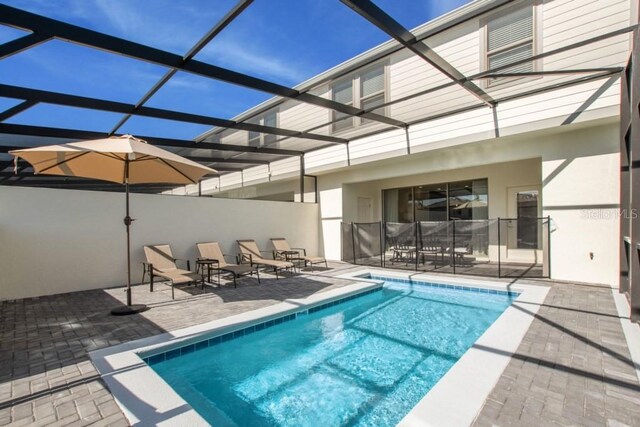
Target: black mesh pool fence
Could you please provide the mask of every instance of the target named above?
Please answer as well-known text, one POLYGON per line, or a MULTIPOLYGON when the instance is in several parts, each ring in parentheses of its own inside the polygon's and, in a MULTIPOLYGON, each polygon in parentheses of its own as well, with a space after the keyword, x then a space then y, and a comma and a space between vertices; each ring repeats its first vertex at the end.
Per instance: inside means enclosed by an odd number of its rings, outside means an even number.
POLYGON ((342 245, 342 260, 361 265, 379 265, 394 268, 496 277, 517 277, 540 278, 550 277, 550 247, 551 221, 550 217, 538 218, 521 217, 516 219, 504 218, 480 220, 425 221, 408 223, 386 222, 362 223, 341 223, 342 245))

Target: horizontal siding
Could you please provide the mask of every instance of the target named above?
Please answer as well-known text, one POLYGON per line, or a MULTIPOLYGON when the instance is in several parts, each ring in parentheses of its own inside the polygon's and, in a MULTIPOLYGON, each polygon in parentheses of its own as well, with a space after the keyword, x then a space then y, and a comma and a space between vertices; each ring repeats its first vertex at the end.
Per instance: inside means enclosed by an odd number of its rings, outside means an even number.
POLYGON ((269 182, 269 167, 266 165, 260 165, 254 167, 248 168, 243 171, 243 181, 244 185, 261 183, 262 182, 269 182))
POLYGON ((586 6, 592 8, 594 3, 597 4, 603 0, 564 0, 560 1, 553 1, 544 3, 544 8, 545 12, 549 12, 553 11, 554 14, 560 14, 577 10, 582 7, 586 6))
POLYGON ((407 122, 411 122, 436 115, 441 114, 465 107, 468 107, 479 103, 479 100, 458 86, 454 86, 444 90, 420 96, 394 105, 391 111, 392 117, 407 122))
POLYGON ((220 142, 225 144, 242 145, 247 145, 248 139, 248 132, 244 131, 228 130, 223 133, 221 137, 220 142))
POLYGON ((312 173, 316 172, 322 168, 331 165, 332 167, 347 166, 348 159, 347 154, 347 145, 337 145, 335 146, 329 147, 305 154, 305 166, 308 172, 312 173))
POLYGON ((300 161, 298 157, 293 157, 270 163, 271 165, 272 180, 280 176, 285 176, 289 177, 293 174, 299 174, 300 166, 300 161))
MULTIPOLYGON (((286 129, 300 131, 304 131, 326 123, 330 120, 330 110, 299 102, 291 101, 287 101, 281 109, 279 117, 279 126, 286 129)), ((327 133, 326 131, 314 130, 313 133, 327 133)))
POLYGON ((426 40, 426 43, 439 55, 465 75, 471 75, 480 72, 479 56, 481 41, 479 20, 472 21, 460 24, 445 33, 441 33, 426 40))
MULTIPOLYGON (((501 105, 499 109, 499 124, 506 127, 555 117, 559 117, 562 121, 582 107, 586 100, 598 89, 604 84, 605 80, 592 82, 576 87, 560 90, 555 93, 546 93, 524 99, 515 100, 501 105)), ((602 95, 592 104, 588 106, 589 110, 611 106, 617 106, 619 102, 619 82, 617 82, 602 95)))
MULTIPOLYGON (((541 49, 546 51, 627 26, 630 20, 630 0, 555 0, 541 5, 543 39, 541 49)), ((480 71, 480 59, 481 39, 480 21, 476 19, 456 26, 425 41, 432 49, 464 74, 471 75, 480 71)), ((396 100, 442 84, 449 83, 449 79, 426 62, 409 51, 405 49, 392 55, 387 69, 389 84, 388 100, 396 100)), ((386 111, 391 117, 408 122, 472 105, 478 100, 461 88, 449 88, 391 106, 386 111)), ((627 35, 614 40, 557 55, 543 60, 542 69, 563 69, 594 66, 618 66, 625 60, 628 53, 627 35)), ((280 106, 279 127, 300 131, 305 131, 327 123, 331 118, 330 110, 289 100, 280 106)), ((232 144, 246 144, 247 132, 225 132, 221 142, 232 144)), ((353 130, 342 132, 336 135, 347 138, 356 138, 366 130, 356 126, 353 130)), ((310 91, 318 96, 329 97, 329 85, 323 85, 310 91)), ((517 90, 497 87, 489 90, 499 96, 509 94, 517 90)), ((287 140, 287 147, 306 150, 305 142, 287 140)), ((321 134, 331 134, 330 125, 312 131, 321 134)), ((527 83, 527 88, 534 88, 548 82, 541 79, 538 83, 527 83)), ((367 127, 367 132, 385 127, 385 124, 367 127)))
POLYGON ((469 112, 432 121, 413 126, 410 132, 412 149, 436 142, 449 140, 476 133, 488 131, 493 129, 493 119, 491 111, 488 107, 469 112))
POLYGON ((588 2, 564 1, 558 0, 544 5, 542 25, 543 31, 543 51, 548 51, 616 30, 630 25, 630 0, 621 0, 617 1, 603 0, 588 2), (550 8, 554 3, 558 3, 557 7, 550 8), (566 2, 566 8, 559 6, 566 2))
POLYGON ((390 83, 390 100, 402 98, 408 95, 446 83, 450 81, 446 76, 439 72, 425 61, 414 55, 398 61, 392 61, 390 67, 389 85, 390 83))
POLYGON ((351 159, 356 159, 362 157, 371 156, 397 150, 406 150, 406 135, 404 129, 399 129, 395 131, 388 132, 382 135, 377 135, 352 141, 349 145, 349 153, 351 159))
POLYGON ((238 172, 231 173, 225 174, 220 176, 220 190, 226 190, 230 188, 234 188, 242 185, 242 175, 238 172))
POLYGON ((626 46, 628 38, 626 35, 621 35, 589 45, 588 47, 570 50, 561 54, 550 56, 544 59, 543 69, 556 70, 601 67, 612 67, 625 65, 628 60, 629 54, 629 50, 626 46))
POLYGON ((220 178, 216 177, 215 178, 211 178, 201 181, 202 190, 203 194, 206 194, 218 191, 220 186, 220 178))

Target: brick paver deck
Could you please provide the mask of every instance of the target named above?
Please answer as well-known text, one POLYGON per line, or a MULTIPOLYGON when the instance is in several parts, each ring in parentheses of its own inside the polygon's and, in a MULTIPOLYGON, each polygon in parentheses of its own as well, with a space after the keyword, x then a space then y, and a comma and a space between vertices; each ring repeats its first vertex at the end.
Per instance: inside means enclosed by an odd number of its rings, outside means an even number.
POLYGON ((581 285, 554 284, 517 351, 490 395, 476 421, 475 426, 612 426, 640 426, 640 386, 615 307, 610 288, 581 285))
MULTIPOLYGON (((139 315, 124 317, 112 317, 108 311, 125 299, 122 289, 88 291, 38 298, 0 302, 0 425, 127 425, 126 420, 88 358, 87 352, 128 341, 182 328, 277 303, 288 298, 298 298, 346 285, 352 282, 334 277, 353 268, 347 264, 332 263, 329 271, 281 279, 265 276, 261 286, 253 279, 241 279, 237 290, 228 284, 219 289, 208 287, 205 292, 189 286, 176 289, 176 300, 171 301, 169 288, 160 284, 152 295, 146 286, 134 287, 134 301, 149 304, 153 309, 139 315)), ((562 284, 556 284, 551 291, 518 351, 489 398, 477 420, 478 425, 508 425, 532 423, 539 425, 607 425, 640 425, 640 391, 609 289, 562 284)))

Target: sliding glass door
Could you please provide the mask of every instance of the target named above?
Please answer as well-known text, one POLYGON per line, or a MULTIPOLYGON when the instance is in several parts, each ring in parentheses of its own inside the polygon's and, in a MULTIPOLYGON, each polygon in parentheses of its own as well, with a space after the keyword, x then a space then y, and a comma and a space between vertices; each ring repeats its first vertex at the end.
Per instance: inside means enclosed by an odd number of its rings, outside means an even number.
POLYGON ((383 217, 386 222, 442 221, 447 221, 452 219, 473 220, 488 219, 488 186, 487 179, 478 179, 474 180, 424 185, 384 190, 383 194, 384 202, 384 213, 383 217))

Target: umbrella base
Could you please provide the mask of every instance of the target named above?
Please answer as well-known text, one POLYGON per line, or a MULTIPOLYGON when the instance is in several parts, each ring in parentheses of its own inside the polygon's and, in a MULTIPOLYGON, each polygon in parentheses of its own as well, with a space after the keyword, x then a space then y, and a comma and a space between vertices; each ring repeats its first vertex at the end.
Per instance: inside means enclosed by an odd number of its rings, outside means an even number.
POLYGON ((115 308, 111 310, 111 315, 118 316, 128 315, 140 313, 149 309, 149 307, 143 304, 134 304, 130 306, 120 306, 115 308))

